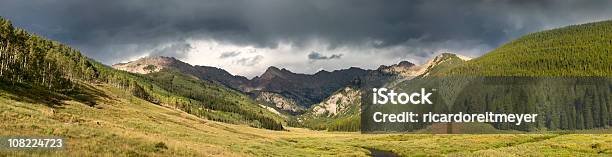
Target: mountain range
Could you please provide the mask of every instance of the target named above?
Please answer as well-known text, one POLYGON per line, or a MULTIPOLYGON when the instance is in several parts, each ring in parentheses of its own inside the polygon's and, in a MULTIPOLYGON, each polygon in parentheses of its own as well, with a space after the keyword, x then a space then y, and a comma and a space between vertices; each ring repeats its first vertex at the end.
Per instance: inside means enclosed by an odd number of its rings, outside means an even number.
MULTIPOLYGON (((260 97, 261 93, 272 93, 276 95, 280 95, 296 103, 295 104, 304 108, 308 108, 312 105, 321 101, 337 90, 350 84, 355 80, 366 77, 376 70, 369 70, 353 67, 346 69, 329 71, 320 71, 314 74, 304 74, 294 73, 286 69, 282 69, 272 66, 268 68, 264 73, 251 79, 241 76, 233 75, 222 69, 214 67, 204 66, 193 66, 172 57, 157 56, 153 57, 147 57, 126 63, 113 64, 113 68, 135 73, 146 74, 157 72, 163 69, 173 69, 185 74, 191 75, 200 79, 218 84, 236 90, 249 94, 255 98, 260 97)), ((415 65, 405 61, 398 65, 388 66, 381 66, 381 69, 394 67, 403 68, 408 68, 415 65)))
POLYGON ((135 73, 146 74, 159 71, 166 68, 178 70, 182 73, 188 74, 204 80, 219 84, 251 95, 255 98, 258 97, 260 92, 267 92, 279 94, 294 101, 300 106, 307 108, 316 103, 320 102, 334 92, 355 82, 352 81, 365 79, 371 82, 381 81, 392 76, 415 77, 423 74, 440 62, 442 58, 448 55, 453 55, 465 60, 471 59, 460 55, 444 53, 422 65, 418 66, 407 61, 403 61, 397 64, 387 66, 382 64, 378 69, 372 70, 368 70, 355 67, 351 67, 346 69, 336 70, 330 72, 322 70, 314 74, 303 74, 295 73, 283 68, 282 69, 272 66, 268 68, 264 73, 251 79, 237 75, 233 75, 221 68, 195 65, 191 65, 172 57, 159 56, 147 57, 125 63, 120 63, 112 65, 113 68, 135 73))
MULTIPOLYGON (((232 74, 220 68, 204 66, 194 66, 171 57, 147 57, 126 63, 115 64, 111 68, 83 55, 79 51, 61 43, 43 38, 14 27, 7 20, 1 19, 0 83, 3 90, 25 97, 30 101, 48 104, 60 104, 67 100, 78 101, 94 107, 98 104, 98 97, 104 97, 105 93, 96 91, 97 86, 106 85, 129 92, 135 97, 159 105, 177 109, 204 118, 223 122, 283 131, 283 126, 318 125, 324 124, 323 129, 332 127, 353 130, 357 128, 354 102, 358 99, 352 90, 374 86, 391 86, 400 89, 409 89, 423 83, 435 84, 440 82, 428 82, 427 78, 442 76, 488 76, 497 77, 516 76, 525 77, 548 76, 605 77, 612 76, 612 30, 612 22, 608 21, 572 26, 529 34, 508 43, 476 59, 448 53, 439 54, 420 66, 404 61, 391 65, 381 65, 378 69, 370 70, 353 67, 332 71, 321 71, 314 74, 298 74, 282 68, 270 67, 261 75, 250 79, 232 74), (323 117, 331 119, 316 124, 323 117), (316 119, 313 124, 308 119, 316 119)), ((479 84, 458 88, 472 82, 478 83, 478 79, 463 81, 454 81, 447 88, 451 90, 462 90, 489 91, 488 96, 475 92, 457 93, 466 95, 462 101, 449 101, 441 107, 449 107, 444 111, 481 112, 492 110, 503 112, 540 112, 547 117, 535 124, 519 126, 494 126, 498 129, 514 129, 528 131, 546 129, 588 129, 608 126, 611 122, 610 88, 602 88, 610 85, 575 87, 569 90, 557 82, 553 82, 546 86, 533 86, 533 91, 544 93, 554 86, 565 92, 558 94, 524 95, 526 103, 510 102, 503 92, 516 89, 496 89, 479 84), (537 104, 532 102, 547 102, 550 98, 572 99, 562 104, 537 104)))
MULTIPOLYGON (((448 156, 526 155, 543 156, 610 156, 612 150, 610 128, 612 122, 612 21, 604 21, 532 33, 507 43, 480 57, 471 59, 458 55, 445 53, 434 57, 420 66, 405 61, 371 70, 354 68, 311 74, 298 74, 282 68, 269 67, 264 74, 252 79, 233 75, 220 68, 190 65, 170 57, 149 57, 111 67, 83 55, 80 51, 62 43, 44 38, 15 27, 8 20, 0 19, 0 135, 22 137, 58 137, 66 140, 68 146, 59 150, 48 149, 42 150, 0 149, 0 156, 87 156, 91 154, 105 156, 357 156, 382 154, 448 156), (521 125, 492 123, 458 125, 441 133, 474 133, 469 131, 486 129, 490 133, 521 133, 506 135, 502 134, 438 135, 421 134, 393 135, 314 131, 303 128, 332 131, 364 131, 370 114, 364 110, 364 104, 361 99, 365 92, 363 88, 381 85, 405 91, 417 88, 437 88, 445 100, 425 108, 444 113, 482 113, 486 112, 507 113, 536 113, 540 115, 536 122, 521 125)), ((423 125, 401 124, 409 130, 417 132, 435 130, 441 125, 423 125)))

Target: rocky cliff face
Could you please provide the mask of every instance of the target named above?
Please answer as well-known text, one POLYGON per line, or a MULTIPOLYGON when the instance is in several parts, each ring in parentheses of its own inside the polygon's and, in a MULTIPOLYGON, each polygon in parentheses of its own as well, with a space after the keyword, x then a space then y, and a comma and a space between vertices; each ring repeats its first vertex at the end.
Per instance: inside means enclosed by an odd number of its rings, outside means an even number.
POLYGON ((120 70, 128 71, 130 72, 142 74, 146 74, 154 72, 157 72, 165 68, 172 67, 183 69, 187 69, 191 67, 191 66, 185 63, 181 64, 182 62, 174 58, 170 57, 146 57, 135 61, 131 61, 127 63, 121 63, 113 65, 111 66, 114 68, 120 70))
POLYGON ((394 73, 407 78, 413 78, 418 76, 425 75, 425 76, 436 66, 443 63, 454 59, 458 59, 464 61, 470 60, 471 58, 464 56, 459 55, 450 53, 442 53, 429 60, 424 64, 420 65, 416 65, 406 61, 403 61, 398 64, 396 64, 389 66, 380 66, 379 70, 390 73, 394 73))
POLYGON ((279 94, 270 92, 259 92, 254 100, 259 101, 268 104, 277 110, 287 112, 291 114, 297 114, 301 113, 305 111, 304 107, 300 106, 292 100, 286 98, 279 94))
POLYGON ((358 113, 360 111, 361 95, 360 90, 348 87, 345 88, 335 93, 322 102, 314 105, 312 109, 312 115, 317 116, 334 117, 344 115, 350 115, 358 113))

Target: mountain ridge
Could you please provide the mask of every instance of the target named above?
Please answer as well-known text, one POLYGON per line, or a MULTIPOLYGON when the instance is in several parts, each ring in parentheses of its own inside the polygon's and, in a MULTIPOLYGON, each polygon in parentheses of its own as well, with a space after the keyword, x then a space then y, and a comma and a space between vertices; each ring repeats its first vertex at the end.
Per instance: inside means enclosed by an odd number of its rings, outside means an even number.
MULTIPOLYGON (((305 108, 310 108, 311 105, 321 102, 337 90, 357 82, 379 85, 383 84, 387 81, 391 81, 394 76, 398 77, 413 78, 421 75, 436 64, 443 58, 452 56, 466 60, 465 57, 455 54, 447 53, 443 53, 431 59, 423 65, 417 65, 408 61, 404 61, 391 65, 382 65, 378 68, 373 70, 358 68, 360 67, 349 67, 345 69, 339 69, 331 71, 322 70, 312 74, 294 73, 287 69, 274 66, 270 66, 260 75, 249 79, 239 75, 233 75, 222 68, 196 65, 191 65, 175 58, 162 56, 146 57, 125 63, 120 63, 113 65, 114 68, 125 71, 143 74, 147 74, 160 71, 165 68, 175 69, 179 71, 198 78, 204 80, 212 82, 246 93, 256 100, 260 91, 265 92, 276 93, 283 97, 293 101, 305 108)), ((282 106, 281 104, 271 106, 282 106)))
MULTIPOLYGON (((194 76, 200 79, 220 84, 233 89, 247 93, 259 93, 258 91, 277 93, 287 98, 295 101, 302 106, 307 108, 311 105, 319 102, 338 89, 343 87, 349 84, 356 79, 365 77, 374 70, 369 70, 353 67, 331 71, 320 71, 314 74, 305 74, 292 72, 284 68, 280 68, 273 66, 268 67, 264 73, 251 79, 237 75, 233 75, 221 68, 196 65, 196 67, 172 57, 154 56, 156 57, 146 57, 133 61, 113 65, 112 67, 121 70, 143 74, 148 74, 159 71, 165 68, 172 69, 194 76)), ((253 95, 254 99, 258 95, 253 95)))

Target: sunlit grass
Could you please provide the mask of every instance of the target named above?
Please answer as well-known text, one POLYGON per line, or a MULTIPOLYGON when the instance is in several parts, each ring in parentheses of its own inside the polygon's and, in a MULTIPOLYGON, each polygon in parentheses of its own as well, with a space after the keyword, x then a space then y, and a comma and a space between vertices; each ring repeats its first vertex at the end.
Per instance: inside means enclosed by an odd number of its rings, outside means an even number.
POLYGON ((105 86, 95 87, 109 94, 107 97, 97 97, 95 106, 91 106, 74 101, 66 101, 61 105, 50 107, 44 104, 35 104, 16 101, 13 96, 0 91, 0 136, 26 135, 31 136, 59 136, 67 139, 67 149, 52 151, 15 150, 0 149, 0 156, 29 156, 33 155, 56 156, 88 156, 92 155, 107 156, 366 156, 370 153, 366 148, 372 148, 390 151, 403 156, 416 156, 420 155, 433 156, 498 156, 502 155, 529 156, 608 156, 612 155, 612 134, 513 134, 456 135, 414 134, 364 134, 356 133, 315 131, 298 128, 290 128, 286 131, 274 131, 254 128, 242 125, 234 125, 206 120, 180 111, 155 105, 133 97, 128 93, 105 86))

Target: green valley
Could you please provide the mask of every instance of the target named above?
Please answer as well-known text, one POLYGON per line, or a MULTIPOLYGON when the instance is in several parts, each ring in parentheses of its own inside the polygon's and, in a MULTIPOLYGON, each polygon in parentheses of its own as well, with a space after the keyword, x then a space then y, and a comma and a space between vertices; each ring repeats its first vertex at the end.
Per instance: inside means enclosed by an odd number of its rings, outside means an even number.
MULTIPOLYGON (((371 149, 389 151, 402 156, 428 155, 439 156, 498 156, 502 154, 520 156, 609 156, 612 152, 612 134, 493 134, 474 135, 418 134, 362 134, 354 132, 337 132, 315 131, 298 128, 289 128, 285 131, 274 131, 211 121, 174 109, 156 105, 133 96, 128 92, 109 85, 97 85, 87 87, 107 95, 92 98, 98 102, 95 107, 73 100, 63 101, 61 105, 50 107, 44 103, 38 103, 21 100, 22 96, 2 90, 0 94, 0 136, 28 135, 33 136, 60 136, 67 139, 66 148, 59 150, 20 150, 0 149, 0 154, 8 156, 88 156, 92 154, 99 156, 322 156, 368 156, 371 149)), ((584 133, 596 133, 596 130, 584 133)))
POLYGON ((252 79, 232 75, 225 71, 214 67, 192 66, 169 57, 146 58, 150 60, 182 65, 164 67, 152 64, 128 63, 110 67, 85 56, 75 49, 61 43, 43 38, 14 27, 8 20, 0 18, 0 136, 55 136, 67 139, 66 148, 56 150, 36 149, 0 149, 0 156, 111 156, 373 156, 379 153, 403 156, 612 156, 612 80, 612 22, 608 21, 572 26, 528 34, 475 59, 444 52, 419 66, 406 61, 372 70, 352 68, 330 72, 322 71, 312 75, 293 73, 285 69, 271 67, 263 74, 252 79), (470 130, 466 131, 435 132, 440 125, 421 124, 406 127, 410 133, 369 134, 363 127, 362 94, 374 84, 407 92, 425 87, 439 89, 437 93, 439 103, 414 110, 453 113, 461 112, 538 113, 542 118, 531 124, 513 125, 491 123, 457 125, 456 129, 470 130), (484 130, 498 134, 468 134, 473 130, 484 130))

